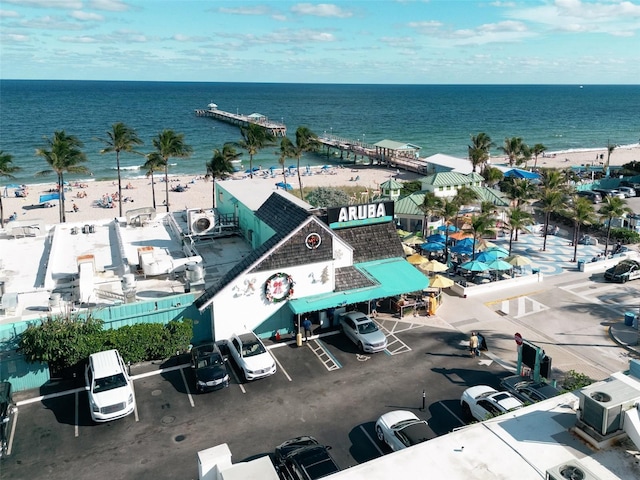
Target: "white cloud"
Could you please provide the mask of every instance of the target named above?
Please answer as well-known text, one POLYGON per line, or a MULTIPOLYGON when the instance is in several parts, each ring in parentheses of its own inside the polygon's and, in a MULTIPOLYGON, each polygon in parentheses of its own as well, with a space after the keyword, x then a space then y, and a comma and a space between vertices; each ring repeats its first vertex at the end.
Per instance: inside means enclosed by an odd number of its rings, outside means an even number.
POLYGON ((90 12, 80 11, 82 10, 76 10, 78 11, 73 11, 70 15, 72 18, 83 21, 101 21, 105 18, 102 15, 90 12))
POLYGON ((218 12, 227 14, 238 15, 267 15, 270 13, 270 9, 266 6, 259 5, 257 6, 245 6, 237 7, 233 8, 223 7, 218 8, 218 12))
POLYGON ((17 12, 10 10, 0 10, 0 18, 16 18, 20 17, 20 16, 17 12))
POLYGON ((30 40, 29 36, 20 34, 3 34, 2 37, 2 43, 17 42, 26 42, 30 40))
POLYGON ((351 12, 344 10, 333 4, 319 4, 301 3, 291 7, 291 11, 296 14, 323 17, 328 17, 347 18, 352 16, 351 12))
POLYGON ((82 8, 82 2, 79 0, 2 0, 6 3, 18 4, 18 5, 31 7, 44 8, 78 9, 82 8))
POLYGON ((66 43, 79 43, 83 44, 92 43, 96 43, 100 41, 96 38, 91 36, 77 36, 73 37, 69 36, 61 36, 63 37, 59 37, 59 41, 66 43))
POLYGON ((21 22, 21 26, 29 28, 48 30, 79 30, 85 27, 74 22, 70 22, 60 17, 54 16, 44 16, 21 22))
POLYGON ((179 42, 202 42, 210 40, 209 38, 202 36, 190 36, 182 34, 176 34, 171 37, 171 41, 172 40, 179 42))
MULTIPOLYGON (((129 10, 129 6, 120 0, 89 0, 89 7, 94 9, 106 11, 124 11, 129 10)), ((160 4, 158 7, 161 8, 160 4)))

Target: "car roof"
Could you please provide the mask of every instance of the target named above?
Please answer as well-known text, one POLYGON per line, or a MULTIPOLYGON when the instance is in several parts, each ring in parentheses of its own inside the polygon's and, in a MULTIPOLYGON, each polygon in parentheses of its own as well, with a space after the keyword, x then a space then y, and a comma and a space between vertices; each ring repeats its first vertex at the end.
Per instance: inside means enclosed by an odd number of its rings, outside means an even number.
POLYGON ((93 366, 94 376, 97 378, 102 378, 123 373, 117 355, 118 355, 117 350, 113 349, 108 351, 98 352, 90 355, 90 361, 93 366))
POLYGON ((403 434, 409 439, 411 446, 428 440, 429 431, 426 422, 421 420, 410 425, 402 429, 403 434))
POLYGON ((258 339, 258 337, 253 332, 249 332, 243 334, 237 335, 239 339, 243 342, 248 341, 254 341, 258 339))
POLYGON ((523 406, 522 402, 510 393, 508 392, 499 392, 490 396, 491 398, 502 407, 508 411, 514 409, 519 408, 523 406))
POLYGON ((193 347, 195 354, 201 356, 209 355, 213 353, 220 353, 219 348, 215 343, 206 343, 193 347))
POLYGON ((11 394, 12 386, 10 382, 0 382, 0 404, 4 404, 9 402, 11 394))
POLYGON ((478 386, 471 387, 465 390, 465 393, 473 398, 484 397, 494 393, 498 393, 498 391, 493 388, 489 386, 483 385, 476 385, 478 386))
POLYGON ((342 315, 351 319, 355 322, 358 323, 362 323, 367 322, 372 320, 365 314, 361 312, 348 312, 342 315))

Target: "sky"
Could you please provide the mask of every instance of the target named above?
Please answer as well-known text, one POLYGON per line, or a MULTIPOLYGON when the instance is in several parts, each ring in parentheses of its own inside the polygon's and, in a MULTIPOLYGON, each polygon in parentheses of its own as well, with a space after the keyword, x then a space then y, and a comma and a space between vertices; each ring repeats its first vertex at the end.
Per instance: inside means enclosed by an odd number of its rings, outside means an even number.
POLYGON ((179 0, 0 0, 0 79, 25 79, 312 83, 387 84, 640 84, 640 0, 544 0, 540 1, 422 0, 365 0, 328 2, 179 0))

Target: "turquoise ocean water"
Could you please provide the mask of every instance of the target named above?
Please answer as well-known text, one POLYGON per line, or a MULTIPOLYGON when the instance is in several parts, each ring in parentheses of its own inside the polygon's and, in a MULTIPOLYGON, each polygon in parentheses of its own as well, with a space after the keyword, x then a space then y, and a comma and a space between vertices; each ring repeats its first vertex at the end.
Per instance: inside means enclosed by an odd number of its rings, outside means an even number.
MULTIPOLYGON (((174 159, 171 174, 204 174, 204 163, 226 142, 240 140, 239 128, 205 117, 196 117, 194 111, 214 102, 222 110, 243 114, 260 113, 287 125, 290 137, 294 137, 296 127, 303 125, 320 135, 324 132, 370 143, 388 139, 420 145, 422 158, 437 153, 466 157, 470 136, 484 131, 500 146, 505 137, 520 136, 528 144, 542 143, 551 151, 604 148, 609 142, 620 145, 638 144, 640 137, 640 86, 572 86, 496 85, 492 86, 275 84, 78 81, 41 81, 1 80, 0 85, 0 149, 14 156, 14 163, 23 168, 16 180, 21 183, 36 183, 54 180, 35 176, 36 172, 46 169, 44 161, 34 155, 35 149, 44 145, 42 137, 51 137, 55 130, 61 129, 82 139, 89 160, 87 164, 95 179, 115 179, 115 154, 99 155, 102 145, 96 138, 104 138, 111 124, 121 121, 136 129, 145 144, 140 149, 144 154, 152 150, 151 139, 166 127, 183 134, 195 153, 188 159, 174 159)), ((143 174, 135 168, 144 162, 142 157, 127 154, 120 157, 124 175, 134 177, 143 174)), ((254 158, 254 165, 277 165, 277 147, 267 147, 254 158)), ((300 163, 314 165, 328 163, 325 158, 308 154, 300 163)), ((242 160, 248 165, 246 152, 242 160)))

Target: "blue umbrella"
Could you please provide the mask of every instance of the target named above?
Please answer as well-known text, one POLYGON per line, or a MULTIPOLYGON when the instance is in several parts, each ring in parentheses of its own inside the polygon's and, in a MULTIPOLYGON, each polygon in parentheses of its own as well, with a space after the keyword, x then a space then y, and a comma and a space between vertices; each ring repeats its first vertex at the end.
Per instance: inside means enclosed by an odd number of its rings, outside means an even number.
POLYGON ((461 269, 466 270, 472 272, 483 272, 491 269, 490 268, 486 263, 475 260, 464 263, 460 267, 461 269))
POLYGON ((269 170, 272 171, 277 168, 275 167, 277 166, 273 166, 273 165, 269 167, 269 170))
POLYGON ((449 232, 454 232, 458 230, 454 225, 452 225, 446 226, 442 225, 437 228, 438 231, 442 231, 443 232, 447 230, 447 228, 449 232))
POLYGON ((437 242, 444 243, 446 240, 446 236, 441 234, 434 234, 429 236, 425 239, 429 242, 437 242))
POLYGON ((429 251, 430 252, 441 251, 445 249, 445 244, 440 242, 426 242, 428 243, 423 243, 420 247, 421 250, 429 251))
POLYGON ((275 184, 278 187, 287 190, 292 190, 293 188, 291 184, 282 182, 279 182, 275 184))
POLYGON ((468 245, 456 245, 452 247, 451 246, 450 251, 457 254, 465 254, 470 255, 472 252, 472 247, 468 245))
POLYGON ((473 238, 465 238, 456 242, 456 246, 464 246, 473 247, 474 243, 474 242, 473 238))
POLYGON ((246 169, 244 173, 248 174, 252 173, 252 170, 250 169, 246 169))
POLYGON ((505 249, 500 247, 492 247, 487 249, 483 252, 491 253, 495 253, 494 252, 497 254, 497 258, 503 258, 507 256, 508 256, 509 252, 505 249))
POLYGON ((290 169, 295 169, 297 168, 296 165, 291 165, 287 168, 290 169))
POLYGON ((480 253, 476 255, 475 260, 482 262, 486 262, 486 263, 495 261, 499 259, 499 253, 494 251, 492 252, 485 251, 480 253))
POLYGON ((324 170, 325 170, 332 168, 328 165, 323 165, 321 168, 324 170))

